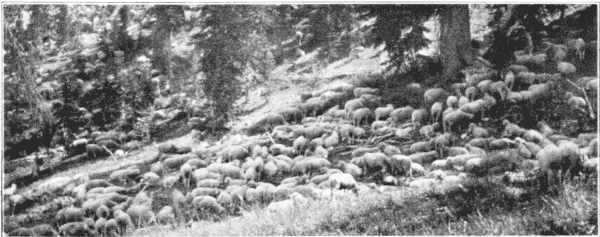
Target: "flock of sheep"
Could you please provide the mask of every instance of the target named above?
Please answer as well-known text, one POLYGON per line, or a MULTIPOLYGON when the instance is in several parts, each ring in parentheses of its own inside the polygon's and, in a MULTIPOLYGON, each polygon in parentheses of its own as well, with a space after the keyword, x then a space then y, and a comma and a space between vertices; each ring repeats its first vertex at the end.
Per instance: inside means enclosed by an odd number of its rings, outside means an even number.
MULTIPOLYGON (((467 177, 520 172, 535 174, 543 187, 555 186, 559 179, 581 174, 586 177, 598 174, 598 139, 596 133, 582 134, 575 138, 558 134, 541 120, 537 129, 526 129, 508 120, 503 120, 500 130, 482 126, 492 120, 489 112, 499 104, 524 105, 546 99, 556 83, 575 72, 575 66, 565 61, 562 55, 573 51, 579 56, 580 49, 552 45, 553 60, 548 60, 546 54, 531 55, 519 54, 517 61, 498 77, 489 72, 469 74, 464 83, 453 84, 450 90, 432 88, 424 90, 422 107, 384 105, 378 88, 359 87, 346 83, 337 83, 317 91, 302 94, 300 104, 269 113, 245 130, 249 135, 228 135, 212 146, 189 147, 167 144, 158 147, 158 160, 149 167, 134 166, 115 171, 106 179, 90 179, 86 175, 56 178, 47 181, 39 187, 40 192, 65 194, 72 199, 57 212, 53 225, 44 224, 29 228, 16 228, 9 235, 113 236, 124 235, 138 228, 150 225, 177 225, 195 220, 236 213, 247 206, 260 205, 274 211, 306 205, 310 199, 335 199, 334 196, 357 195, 359 189, 378 190, 373 183, 398 186, 422 187, 433 182, 463 182, 467 177), (558 74, 531 73, 526 65, 556 62, 558 74), (165 198, 170 205, 156 205, 157 193, 167 193, 165 198), (435 177, 428 180, 417 176, 435 177)), ((98 133, 77 142, 78 146, 86 148, 90 157, 119 148, 127 141, 127 136, 98 133)), ((588 110, 587 100, 566 91, 565 98, 573 110, 588 110)), ((598 77, 580 79, 575 82, 597 95, 598 77)), ((407 86, 406 90, 420 90, 421 86, 414 83, 407 86)), ((10 199, 17 199, 19 194, 11 194, 10 199)))

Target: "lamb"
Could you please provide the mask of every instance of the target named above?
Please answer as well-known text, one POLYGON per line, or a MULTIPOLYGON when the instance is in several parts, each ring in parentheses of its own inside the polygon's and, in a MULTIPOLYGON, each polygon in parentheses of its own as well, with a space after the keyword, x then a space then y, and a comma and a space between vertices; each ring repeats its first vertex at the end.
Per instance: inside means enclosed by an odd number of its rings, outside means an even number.
POLYGON ((396 125, 401 122, 403 122, 411 118, 412 115, 414 110, 411 106, 407 106, 393 110, 390 114, 389 119, 392 124, 396 125))
POLYGON ((358 184, 352 175, 344 173, 337 173, 331 175, 328 180, 332 182, 331 193, 332 193, 331 198, 333 197, 333 190, 336 189, 342 189, 351 190, 357 194, 358 196, 358 184))
POLYGON ((565 75, 570 75, 576 73, 576 68, 573 64, 566 62, 559 62, 557 65, 557 69, 560 74, 564 76, 565 75))
POLYGON ((373 118, 374 116, 373 112, 370 109, 366 108, 359 108, 353 112, 353 122, 354 126, 358 126, 362 125, 362 122, 365 121, 365 124, 368 124, 370 118, 373 118))
POLYGON ((376 109, 375 110, 375 120, 378 121, 382 119, 387 119, 390 115, 394 108, 392 104, 389 104, 385 107, 379 107, 376 109))

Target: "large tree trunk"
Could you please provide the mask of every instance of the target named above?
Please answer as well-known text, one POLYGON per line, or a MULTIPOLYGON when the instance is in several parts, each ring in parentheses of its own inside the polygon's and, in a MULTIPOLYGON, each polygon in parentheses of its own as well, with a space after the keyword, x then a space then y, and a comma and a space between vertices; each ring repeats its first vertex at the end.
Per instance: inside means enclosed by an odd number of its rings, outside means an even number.
POLYGON ((448 5, 441 8, 440 19, 440 50, 443 68, 442 75, 443 80, 449 83, 458 81, 460 71, 464 66, 473 64, 474 53, 471 42, 469 15, 469 6, 465 4, 459 5, 448 5))

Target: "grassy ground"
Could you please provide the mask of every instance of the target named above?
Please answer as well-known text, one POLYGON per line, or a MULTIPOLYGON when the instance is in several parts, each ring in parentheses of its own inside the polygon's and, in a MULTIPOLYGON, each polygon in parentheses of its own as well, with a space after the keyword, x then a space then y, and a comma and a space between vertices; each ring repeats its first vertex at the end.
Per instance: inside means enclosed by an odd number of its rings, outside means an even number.
POLYGON ((190 228, 153 227, 137 230, 133 236, 224 236, 246 235, 250 236, 285 235, 452 235, 597 235, 597 183, 567 183, 554 195, 539 195, 534 192, 527 192, 517 200, 505 190, 510 190, 500 180, 486 179, 467 182, 463 189, 438 187, 427 190, 415 190, 407 187, 395 188, 381 192, 370 190, 362 190, 357 198, 353 196, 334 199, 334 201, 322 200, 310 201, 307 207, 297 208, 292 211, 273 212, 258 208, 251 208, 244 212, 242 216, 215 222, 204 221, 196 223, 190 228))

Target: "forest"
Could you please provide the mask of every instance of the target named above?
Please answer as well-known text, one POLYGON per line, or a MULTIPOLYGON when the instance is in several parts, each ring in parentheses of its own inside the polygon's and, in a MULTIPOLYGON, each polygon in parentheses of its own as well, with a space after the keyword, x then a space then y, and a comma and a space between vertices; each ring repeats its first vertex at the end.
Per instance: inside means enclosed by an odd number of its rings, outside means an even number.
POLYGON ((597 235, 598 111, 597 4, 560 4, 532 5, 488 4, 470 5, 392 4, 153 5, 9 4, 2 4, 4 45, 3 68, 3 233, 13 236, 236 235, 505 235, 597 235), (269 233, 272 224, 282 227, 269 233), (339 212, 339 219, 326 218, 339 212))

